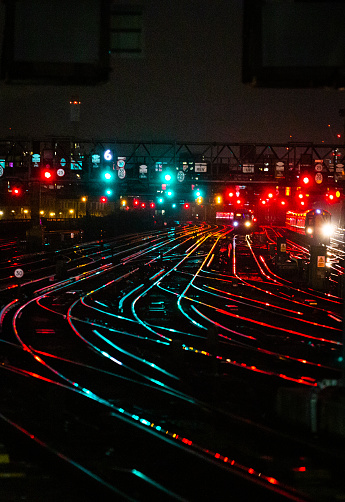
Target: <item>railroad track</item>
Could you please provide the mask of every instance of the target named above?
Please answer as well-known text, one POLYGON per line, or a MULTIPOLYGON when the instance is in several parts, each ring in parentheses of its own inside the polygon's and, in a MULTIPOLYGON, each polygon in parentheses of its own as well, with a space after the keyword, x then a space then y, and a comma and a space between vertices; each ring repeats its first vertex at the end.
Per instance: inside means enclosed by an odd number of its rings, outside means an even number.
POLYGON ((1 317, 3 357, 2 372, 15 390, 2 395, 7 412, 3 417, 9 427, 27 432, 57 456, 66 456, 65 463, 73 462, 85 481, 111 496, 140 500, 160 494, 162 500, 208 500, 222 498, 230 485, 236 497, 262 492, 266 500, 305 500, 314 498, 315 486, 306 486, 306 478, 299 478, 301 457, 307 459, 310 474, 322 471, 327 483, 317 487, 319 500, 328 500, 330 483, 334 494, 342 493, 342 479, 331 470, 343 456, 340 450, 328 450, 314 437, 286 427, 275 415, 275 401, 279 387, 313 389, 321 379, 338 379, 341 369, 337 359, 341 351, 341 299, 295 288, 272 272, 266 247, 247 238, 234 236, 227 227, 202 226, 146 235, 121 243, 121 251, 117 254, 115 242, 94 251, 101 257, 82 270, 71 266, 68 279, 29 291, 26 299, 11 304, 1 317), (219 270, 219 253, 225 241, 232 244, 225 269, 219 270), (308 303, 312 298, 317 306, 308 303))

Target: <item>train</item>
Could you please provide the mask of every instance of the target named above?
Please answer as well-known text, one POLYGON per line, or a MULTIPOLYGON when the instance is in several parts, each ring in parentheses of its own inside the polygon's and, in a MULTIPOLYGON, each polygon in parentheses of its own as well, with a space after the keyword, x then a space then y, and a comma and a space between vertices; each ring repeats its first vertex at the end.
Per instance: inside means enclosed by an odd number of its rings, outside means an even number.
POLYGON ((245 234, 251 233, 255 231, 257 227, 257 220, 252 210, 236 210, 233 215, 232 224, 236 232, 243 233, 247 233, 245 234))
POLYGON ((228 211, 216 211, 216 222, 225 224, 233 227, 237 233, 244 233, 248 234, 254 232, 258 227, 258 223, 253 210, 249 209, 238 208, 234 208, 230 207, 228 211))
POLYGON ((286 211, 286 226, 288 229, 303 235, 307 236, 310 243, 315 245, 322 244, 326 245, 329 244, 331 236, 335 230, 332 224, 332 217, 329 211, 321 209, 314 209, 303 212, 286 211))

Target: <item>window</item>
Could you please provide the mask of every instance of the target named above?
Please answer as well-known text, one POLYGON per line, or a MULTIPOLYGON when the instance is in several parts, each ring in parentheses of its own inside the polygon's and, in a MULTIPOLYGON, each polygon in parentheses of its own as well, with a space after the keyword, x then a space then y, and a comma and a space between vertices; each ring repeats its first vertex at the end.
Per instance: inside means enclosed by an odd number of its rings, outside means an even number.
POLYGON ((143 20, 142 9, 137 7, 124 7, 113 5, 111 13, 110 30, 110 53, 115 56, 122 57, 141 57, 143 52, 143 43, 142 22, 143 20))

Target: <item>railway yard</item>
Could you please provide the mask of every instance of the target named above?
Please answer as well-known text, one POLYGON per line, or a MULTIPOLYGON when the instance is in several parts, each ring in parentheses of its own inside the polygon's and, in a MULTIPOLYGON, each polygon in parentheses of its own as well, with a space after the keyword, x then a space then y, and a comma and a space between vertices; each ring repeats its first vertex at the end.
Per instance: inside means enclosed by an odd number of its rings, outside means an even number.
POLYGON ((125 500, 196 501, 247 500, 250 496, 260 500, 337 501, 345 499, 344 467, 345 395, 343 383, 343 248, 331 243, 327 249, 327 288, 313 289, 308 282, 309 249, 302 237, 282 227, 261 226, 252 234, 238 233, 232 226, 192 223, 159 230, 126 235, 116 239, 82 243, 69 248, 49 249, 33 255, 23 253, 15 241, 1 240, 0 285, 0 379, 0 448, 0 501, 51 501, 125 500), (287 243, 283 255, 277 253, 277 242, 287 243))

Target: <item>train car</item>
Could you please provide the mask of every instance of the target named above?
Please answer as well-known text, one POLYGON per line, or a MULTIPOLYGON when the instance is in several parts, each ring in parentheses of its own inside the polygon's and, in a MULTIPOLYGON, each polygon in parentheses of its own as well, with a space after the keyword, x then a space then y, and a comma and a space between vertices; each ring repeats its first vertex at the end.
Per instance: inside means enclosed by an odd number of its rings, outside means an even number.
POLYGON ((233 216, 232 222, 233 226, 237 232, 249 234, 256 230, 257 224, 257 220, 254 214, 251 210, 235 210, 233 216))
POLYGON ((309 211, 301 212, 287 211, 286 216, 286 227, 293 231, 307 236, 312 244, 329 244, 331 235, 335 231, 331 221, 331 213, 326 210, 318 209, 314 209, 309 211))

